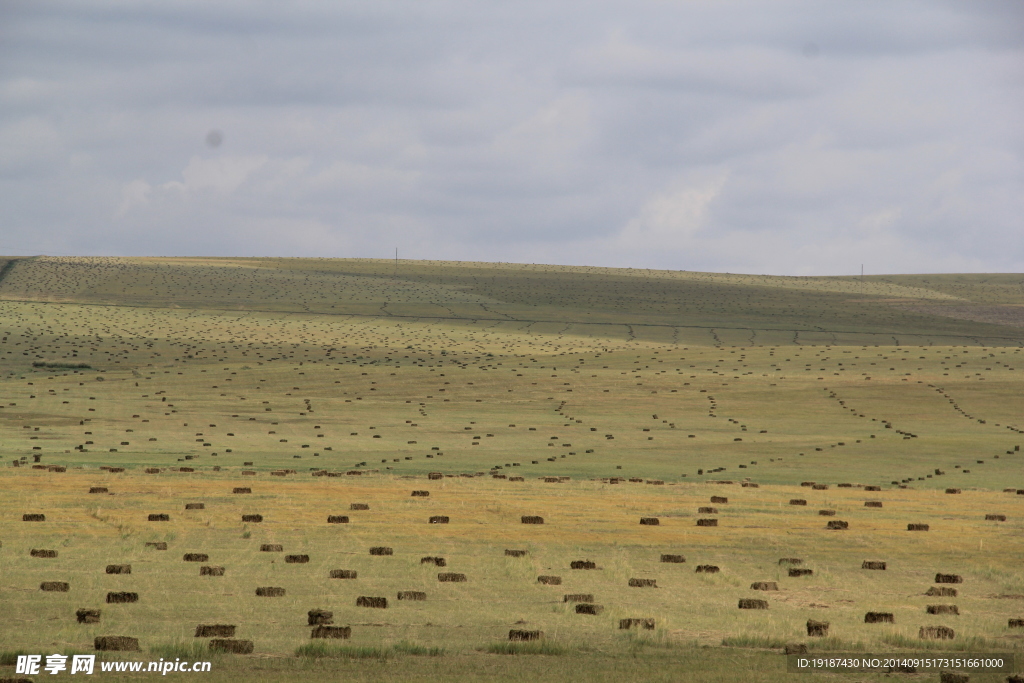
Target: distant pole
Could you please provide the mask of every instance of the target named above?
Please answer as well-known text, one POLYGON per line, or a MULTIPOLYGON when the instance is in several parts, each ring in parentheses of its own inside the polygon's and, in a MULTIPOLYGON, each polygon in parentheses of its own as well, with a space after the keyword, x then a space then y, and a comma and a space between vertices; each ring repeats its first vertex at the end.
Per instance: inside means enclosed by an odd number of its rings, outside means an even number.
POLYGON ((398 249, 396 246, 395 255, 395 277, 397 277, 398 261, 398 249))
POLYGON ((864 266, 862 263, 861 268, 861 279, 863 279, 864 273, 864 266))

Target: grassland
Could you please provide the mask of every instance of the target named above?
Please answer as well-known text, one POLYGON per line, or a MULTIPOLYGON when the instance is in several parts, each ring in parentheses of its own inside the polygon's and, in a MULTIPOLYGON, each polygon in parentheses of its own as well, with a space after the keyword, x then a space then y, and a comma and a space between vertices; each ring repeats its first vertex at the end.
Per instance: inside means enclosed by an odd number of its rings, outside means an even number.
POLYGON ((679 680, 780 680, 786 665, 777 648, 790 641, 816 649, 1020 651, 1024 637, 1007 622, 1024 616, 1024 468, 1022 464, 1022 277, 1009 275, 800 278, 500 264, 299 259, 112 259, 42 257, 0 261, 0 516, 0 598, 5 614, 0 650, 90 651, 94 635, 139 637, 145 651, 194 653, 197 623, 237 624, 239 638, 254 641, 255 655, 215 655, 220 676, 280 680, 340 675, 357 680, 422 679, 679 680), (311 642, 305 614, 315 607, 334 611, 334 624, 352 626, 351 639, 322 651, 335 657, 294 656, 311 642), (544 631, 540 655, 493 654, 512 628, 544 631), (924 596, 939 572, 963 576, 956 599, 924 596), (601 614, 577 614, 564 594, 592 594, 601 614), (225 575, 204 577, 184 553, 204 553, 225 575), (954 627, 953 641, 919 640, 920 626, 954 627), (654 618, 654 630, 618 630, 620 618, 654 618), (807 619, 830 621, 830 638, 808 638, 807 619), (813 575, 793 578, 779 558, 800 558, 813 575), (389 597, 386 611, 355 606, 362 595, 389 597), (106 605, 110 591, 138 592, 138 603, 106 605), (102 609, 100 624, 77 624, 78 608, 102 609), (892 612, 895 623, 865 624, 867 611, 892 612), (768 610, 738 610, 740 598, 767 599, 768 610), (932 604, 957 604, 959 615, 925 613, 932 604), (284 587, 283 598, 256 597, 258 586, 284 587), (68 582, 67 593, 41 592, 42 581, 68 582), (397 591, 424 591, 426 601, 396 601, 397 591), (439 583, 443 571, 466 574, 465 583, 439 583), (132 564, 131 575, 103 573, 109 564, 132 564), (354 570, 355 580, 327 578, 333 569, 354 570), (864 560, 887 562, 885 572, 861 569, 864 560), (57 549, 57 558, 32 557, 31 549, 57 549), (393 556, 369 556, 372 546, 393 547, 393 556), (751 590, 757 581, 775 581, 778 591, 751 590), (635 578, 656 580, 657 588, 629 587, 635 578), (539 584, 542 574, 562 577, 560 586, 539 584), (21 522, 24 513, 46 514, 46 522, 21 522), (523 515, 543 516, 544 525, 521 524, 523 515), (309 563, 285 563, 290 554, 308 554, 309 563), (577 560, 593 561, 597 569, 571 570, 577 560), (685 563, 660 562, 663 554, 683 555, 685 563), (348 524, 327 524, 328 515, 347 515, 348 524), (696 573, 697 565, 718 565, 717 574, 696 573), (844 532, 825 528, 835 520, 849 522, 844 532), (907 532, 910 523, 929 524, 928 532, 907 532), (445 569, 420 561, 444 556, 445 569))

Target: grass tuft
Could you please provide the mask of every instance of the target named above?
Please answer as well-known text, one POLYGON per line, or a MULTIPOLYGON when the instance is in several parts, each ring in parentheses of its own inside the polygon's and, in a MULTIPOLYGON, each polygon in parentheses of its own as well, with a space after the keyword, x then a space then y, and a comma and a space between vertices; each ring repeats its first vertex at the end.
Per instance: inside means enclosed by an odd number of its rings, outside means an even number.
POLYGON ((150 654, 154 656, 168 660, 172 660, 178 658, 184 660, 200 661, 209 659, 213 653, 206 645, 206 641, 198 642, 183 642, 179 641, 174 643, 153 645, 148 648, 150 654))
POLYGON ((492 643, 486 646, 485 651, 494 654, 502 654, 517 655, 521 654, 536 655, 562 655, 566 654, 565 648, 553 643, 541 641, 543 642, 502 642, 492 643))
POLYGON ((349 659, 370 659, 387 660, 391 655, 391 651, 386 648, 363 646, 345 646, 329 645, 325 643, 309 643, 298 647, 295 651, 295 656, 315 659, 326 658, 349 659))
POLYGON ((416 644, 405 641, 401 641, 393 646, 393 650, 397 653, 409 655, 422 656, 443 656, 446 652, 444 648, 436 647, 429 647, 416 644))

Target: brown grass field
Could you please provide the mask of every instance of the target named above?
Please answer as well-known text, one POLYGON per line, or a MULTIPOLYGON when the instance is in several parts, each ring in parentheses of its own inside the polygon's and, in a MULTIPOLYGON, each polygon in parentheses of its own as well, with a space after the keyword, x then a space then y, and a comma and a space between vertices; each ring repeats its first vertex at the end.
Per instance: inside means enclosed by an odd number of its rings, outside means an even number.
MULTIPOLYGON (((995 653, 1024 655, 1024 567, 1024 503, 1021 276, 985 275, 802 278, 498 264, 309 259, 119 259, 38 257, 0 261, 0 614, 0 679, 13 678, 16 653, 92 653, 97 636, 137 637, 141 652, 100 653, 100 659, 210 660, 213 673, 168 676, 266 680, 637 680, 770 681, 788 677, 783 647, 803 644, 813 653, 995 653), (200 624, 235 625, 235 639, 253 642, 252 654, 220 654, 193 633, 200 624), (309 610, 331 611, 330 626, 351 628, 349 639, 311 638, 309 610), (922 627, 953 628, 952 640, 920 638, 922 627), (540 640, 509 643, 509 630, 543 631, 540 640), (387 609, 356 606, 358 597, 387 597, 387 609), (652 619, 654 628, 619 629, 622 619, 652 619), (808 636, 807 620, 829 622, 827 636, 808 636), (79 609, 100 610, 98 623, 77 623, 79 609), (739 609, 740 600, 767 600, 767 609, 739 609), (108 603, 107 594, 137 593, 133 602, 108 603), (41 591, 43 582, 67 583, 68 591, 41 591), (260 587, 284 588, 280 597, 257 596, 260 587), (957 584, 935 583, 937 573, 960 576, 957 584), (425 594, 425 599, 398 599, 406 590, 425 594), (868 612, 893 615, 867 624, 868 612)), ((932 674, 799 674, 801 680, 939 680, 932 674)), ((972 674, 970 680, 1006 680, 1006 674, 972 674)), ((153 675, 101 673, 117 681, 153 675)))

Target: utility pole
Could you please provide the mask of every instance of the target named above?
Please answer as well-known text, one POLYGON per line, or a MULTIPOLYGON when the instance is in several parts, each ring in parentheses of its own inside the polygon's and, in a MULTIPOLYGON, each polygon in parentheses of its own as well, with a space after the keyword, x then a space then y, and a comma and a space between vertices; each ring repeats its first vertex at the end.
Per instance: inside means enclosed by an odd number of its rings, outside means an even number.
POLYGON ((398 261, 398 249, 396 246, 395 253, 395 271, 394 275, 397 279, 398 261))

